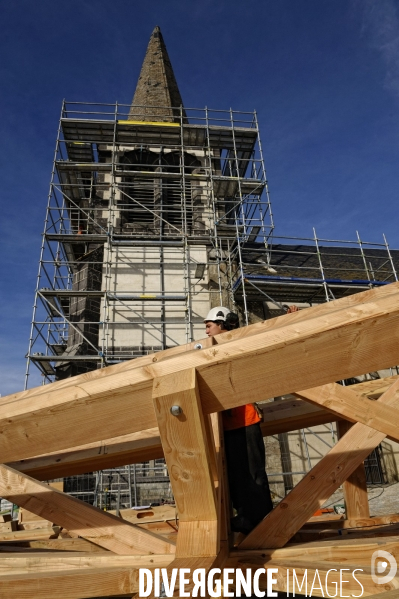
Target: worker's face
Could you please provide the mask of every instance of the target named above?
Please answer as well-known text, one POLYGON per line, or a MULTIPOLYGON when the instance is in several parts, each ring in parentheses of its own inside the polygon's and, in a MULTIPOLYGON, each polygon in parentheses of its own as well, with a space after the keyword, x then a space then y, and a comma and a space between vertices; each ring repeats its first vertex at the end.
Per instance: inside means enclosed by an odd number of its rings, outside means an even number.
POLYGON ((219 325, 212 321, 207 321, 205 324, 205 330, 206 334, 208 337, 212 337, 223 332, 224 329, 219 325))

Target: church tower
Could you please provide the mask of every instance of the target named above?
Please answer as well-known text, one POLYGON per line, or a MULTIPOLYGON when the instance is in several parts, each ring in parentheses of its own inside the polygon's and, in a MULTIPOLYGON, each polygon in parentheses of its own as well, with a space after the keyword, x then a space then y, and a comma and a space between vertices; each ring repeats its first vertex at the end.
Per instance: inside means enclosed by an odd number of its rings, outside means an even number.
POLYGON ((33 363, 47 381, 61 379, 203 338, 205 317, 211 307, 223 304, 238 312, 243 323, 263 317, 262 300, 251 298, 251 287, 244 293, 247 284, 243 268, 243 252, 251 248, 255 256, 267 260, 268 242, 273 227, 266 179, 255 113, 186 108, 183 102, 160 28, 156 27, 151 35, 131 105, 63 102, 61 119, 46 219, 28 358, 28 370, 33 363))
MULTIPOLYGON (((177 83, 160 28, 157 26, 152 33, 140 73, 128 118, 135 120, 148 121, 175 122, 180 123, 181 117, 181 108, 183 103, 177 83)), ((183 107, 182 114, 186 122, 186 115, 183 107)))

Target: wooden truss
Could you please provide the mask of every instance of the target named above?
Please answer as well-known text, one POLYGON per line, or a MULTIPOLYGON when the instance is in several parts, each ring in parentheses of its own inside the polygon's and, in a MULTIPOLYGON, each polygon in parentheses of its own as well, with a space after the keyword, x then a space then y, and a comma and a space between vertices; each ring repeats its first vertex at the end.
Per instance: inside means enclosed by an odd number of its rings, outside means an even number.
MULTIPOLYGON (((399 577, 381 585, 372 578, 371 557, 379 549, 399 558, 399 515, 370 518, 363 461, 386 436, 399 443, 399 381, 395 377, 345 388, 336 381, 399 364, 399 282, 200 341, 200 350, 190 344, 0 399, 0 495, 46 521, 42 528, 26 527, 15 531, 7 522, 0 526, 0 598, 71 598, 133 596, 138 592, 138 569, 206 568, 278 569, 274 590, 287 590, 286 570, 307 578, 301 591, 316 596, 334 596, 344 568, 347 580, 341 596, 399 596, 399 577), (225 469, 220 411, 287 393, 297 397, 265 405, 264 436, 338 420, 340 440, 248 536, 233 536, 229 531, 230 512, 225 469), (41 481, 161 457, 165 457, 176 502, 177 520, 160 507, 139 520, 128 511, 117 517, 75 499, 41 481), (346 517, 314 517, 315 513, 342 484, 345 492, 346 517), (313 583, 317 578, 328 581, 324 587, 313 583), (346 575, 357 568, 357 580, 346 575)), ((266 576, 260 577, 260 586, 265 588, 266 576)))

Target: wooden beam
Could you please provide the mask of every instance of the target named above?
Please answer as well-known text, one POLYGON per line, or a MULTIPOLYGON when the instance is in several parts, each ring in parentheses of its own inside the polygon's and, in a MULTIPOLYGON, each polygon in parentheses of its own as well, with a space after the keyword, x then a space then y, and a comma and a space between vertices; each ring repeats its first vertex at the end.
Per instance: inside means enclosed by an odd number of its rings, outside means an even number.
POLYGON ((349 310, 340 310, 301 322, 288 324, 270 332, 256 334, 249 338, 233 340, 221 346, 188 353, 183 359, 178 356, 154 365, 96 379, 53 393, 49 384, 46 393, 34 398, 8 401, 0 405, 0 450, 6 462, 62 449, 114 435, 125 434, 157 426, 151 398, 153 379, 192 368, 197 370, 202 405, 205 414, 245 404, 250 396, 254 401, 295 391, 300 387, 304 389, 363 372, 382 368, 398 361, 399 330, 396 325, 399 306, 397 299, 398 283, 390 284, 392 293, 379 299, 376 293, 373 302, 356 305, 349 310), (85 421, 85 428, 76 425, 85 421), (134 402, 134 418, 131 412, 134 402))
MULTIPOLYGON (((99 370, 95 370, 61 380, 51 383, 51 388, 53 391, 62 392, 69 388, 118 374, 120 374, 138 368, 142 368, 180 355, 181 354, 186 354, 191 351, 197 351, 198 345, 200 345, 204 348, 210 348, 215 344, 214 337, 202 339, 147 355, 106 367, 99 370)), ((28 400, 43 395, 47 394, 49 385, 42 385, 40 386, 12 394, 0 398, 0 406, 3 404, 8 404, 21 399, 28 400)))
MULTIPOLYGON (((385 435, 363 424, 357 423, 344 435, 322 460, 318 462, 280 503, 244 540, 239 546, 243 549, 254 549, 268 547, 283 547, 313 514, 366 458, 375 447, 384 439, 385 435)), ((384 394, 377 401, 386 405, 397 406, 399 402, 399 380, 384 394)))
POLYGON ((332 383, 318 387, 295 392, 296 396, 324 408, 340 418, 354 422, 360 422, 383 433, 399 443, 399 407, 391 406, 359 396, 351 387, 345 387, 336 383, 332 383))
POLYGON ((389 538, 398 535, 399 531, 399 524, 390 524, 371 528, 370 527, 360 528, 347 528, 337 529, 332 526, 321 529, 302 528, 291 538, 290 543, 300 543, 325 539, 329 539, 333 537, 337 538, 347 537, 369 541, 373 538, 389 538))
POLYGON ((38 539, 36 533, 34 539, 26 539, 26 532, 21 530, 25 535, 25 539, 21 540, 15 540, 4 543, 0 540, 0 551, 3 555, 4 552, 23 552, 28 550, 34 553, 38 553, 51 551, 72 552, 99 552, 111 555, 111 552, 93 543, 82 538, 68 538, 59 536, 57 539, 38 539))
MULTIPOLYGON (((151 429, 118 437, 107 439, 73 448, 67 451, 51 453, 41 456, 9 463, 9 466, 34 478, 41 480, 46 480, 73 475, 113 467, 126 465, 163 457, 163 451, 159 435, 159 431, 156 427, 151 429)), ((261 406, 264 416, 261 426, 263 436, 267 436, 333 422, 336 418, 334 413, 308 401, 297 398, 280 400, 268 403, 261 406)), ((398 377, 389 377, 375 381, 367 381, 367 383, 380 383, 379 387, 374 386, 373 395, 381 395, 380 391, 388 388, 398 377)), ((364 383, 351 387, 350 392, 357 392, 364 383)))
MULTIPOLYGON (((343 484, 343 489, 346 517, 348 519, 358 519, 363 518, 368 519, 370 516, 367 485, 366 474, 364 463, 361 463, 352 473, 343 484)), ((350 429, 353 425, 346 421, 337 422, 337 427, 339 438, 343 437, 350 429)))
MULTIPOLYGON (((119 517, 130 522, 138 525, 142 524, 151 523, 171 521, 177 521, 177 513, 175 505, 163 504, 165 505, 155 506, 149 508, 135 509, 121 509, 119 513, 119 517)), ((116 510, 110 510, 107 512, 116 515, 116 510)))
POLYGON ((215 413, 210 415, 210 419, 214 441, 214 445, 216 454, 216 469, 215 484, 217 499, 217 503, 220 543, 228 547, 229 526, 228 522, 230 518, 230 501, 227 478, 227 471, 225 454, 224 449, 224 435, 222 417, 221 413, 215 413))
MULTIPOLYGON (((399 536, 355 539, 350 537, 305 543, 295 544, 279 549, 245 550, 233 550, 227 558, 227 566, 233 565, 237 568, 241 561, 245 560, 267 564, 272 560, 276 563, 294 561, 300 559, 328 561, 333 564, 345 563, 361 565, 370 565, 372 554, 379 549, 384 549, 399 560, 399 536)), ((173 555, 152 555, 150 562, 148 556, 118 556, 109 552, 95 553, 65 551, 61 554, 52 550, 42 554, 28 552, 24 551, 18 555, 2 553, 0 563, 0 573, 4 574, 13 569, 15 574, 31 571, 46 571, 77 568, 77 570, 89 567, 144 567, 151 568, 172 566, 176 561, 173 555)), ((193 558, 196 562, 201 564, 201 558, 193 558)))
MULTIPOLYGON (((15 462, 9 462, 9 466, 34 478, 41 480, 49 480, 55 478, 69 476, 108 468, 137 463, 163 457, 163 451, 159 435, 159 429, 154 428, 118 437, 107 439, 73 448, 67 451, 50 453, 45 455, 15 462)), ((264 416, 261 426, 263 436, 269 436, 336 421, 334 413, 308 401, 297 398, 298 399, 284 399, 268 403, 261 406, 264 416)), ((397 379, 395 377, 389 377, 389 381, 397 379)), ((361 386, 355 385, 354 390, 361 386)), ((383 388, 389 388, 386 383, 383 388)))
POLYGON ((287 326, 288 323, 293 324, 297 324, 318 317, 323 316, 327 317, 333 313, 342 310, 348 310, 352 308, 368 302, 372 302, 376 299, 381 299, 390 295, 394 292, 392 285, 387 285, 382 288, 369 290, 365 292, 354 294, 329 302, 324 303, 302 310, 293 313, 287 314, 259 322, 250 326, 243 327, 237 330, 223 333, 218 335, 213 338, 214 344, 221 345, 235 339, 241 339, 252 336, 261 332, 273 331, 279 328, 287 326))
MULTIPOLYGON (((246 555, 240 561, 238 567, 244 571, 248 568, 252 570, 252 576, 257 568, 277 569, 277 573, 272 576, 277 580, 273 587, 273 591, 286 592, 292 596, 311 597, 366 597, 378 590, 378 586, 373 582, 370 568, 364 565, 360 570, 357 563, 344 562, 340 564, 315 558, 310 562, 305 559, 274 560, 256 559, 246 555), (293 588, 293 570, 295 570, 297 582, 293 588), (287 580, 287 569, 290 575, 287 580), (357 570, 354 576, 350 573, 357 570), (336 594, 342 590, 342 594, 336 594), (341 567, 344 571, 340 572, 341 567)), ((384 593, 389 589, 394 589, 397 594, 399 581, 396 577, 386 585, 382 585, 380 592, 384 593)), ((261 575, 259 579, 259 589, 267 591, 266 575, 261 575)), ((234 568, 235 560, 231 558, 226 562, 226 568, 234 568)), ((381 599, 385 599, 385 593, 383 598, 381 594, 381 599)))
MULTIPOLYGON (((160 440, 158 428, 148 430, 73 448, 67 451, 51 453, 41 456, 9 463, 10 467, 39 480, 46 480, 131 464, 137 463, 163 457, 163 450, 160 440)), ((265 417, 261 427, 263 436, 269 436, 333 422, 337 419, 333 413, 301 399, 284 399, 261 406, 265 417)))
POLYGON ((118 554, 127 554, 174 553, 175 548, 172 543, 155 534, 143 530, 120 519, 37 481, 4 465, 0 465, 0 496, 32 512, 65 528, 70 532, 92 541, 118 554))
POLYGON ((349 537, 290 544, 285 547, 276 549, 242 550, 240 548, 230 553, 230 558, 227 563, 233 562, 237 564, 243 559, 266 562, 270 560, 276 560, 285 561, 301 559, 308 559, 310 564, 315 559, 338 564, 342 562, 363 565, 370 565, 372 554, 377 550, 383 549, 392 554, 395 558, 399 560, 399 536, 394 536, 390 537, 356 538, 349 537))
POLYGON ((399 377, 399 375, 395 375, 388 377, 377 379, 369 380, 350 386, 357 394, 363 397, 367 397, 370 399, 378 399, 399 377))
POLYGON ((153 399, 164 453, 179 517, 179 529, 176 553, 177 557, 216 556, 219 551, 217 508, 215 490, 212 473, 213 452, 210 445, 213 440, 208 436, 199 396, 195 368, 172 375, 166 376, 154 380, 153 399))
MULTIPOLYGON (((334 312, 347 309, 388 296, 396 292, 391 284, 381 288, 375 289, 341 298, 337 300, 318 305, 309 309, 299 311, 294 313, 273 318, 231 332, 227 332, 211 338, 205 338, 192 342, 118 364, 52 383, 51 388, 55 391, 63 391, 69 387, 78 385, 129 371, 133 369, 145 367, 191 351, 197 351, 198 343, 204 348, 209 348, 216 344, 220 345, 235 339, 239 339, 274 330, 286 326, 288 321, 292 324, 305 321, 318 316, 328 315, 334 312)), ((46 394, 48 385, 46 385, 15 393, 0 399, 0 404, 22 399, 28 399, 46 394)))
POLYGON ((32 599, 32 597, 40 597, 40 599, 53 599, 58 596, 64 599, 80 599, 84 597, 108 597, 124 595, 138 592, 138 570, 132 567, 110 568, 103 567, 101 568, 89 568, 76 571, 76 569, 34 573, 4 575, 0 577, 0 597, 5 599, 9 597, 18 597, 18 599, 32 599))
POLYGON ((381 593, 370 595, 367 596, 367 599, 397 599, 399 594, 398 588, 396 588, 386 591, 384 588, 384 597, 382 598, 381 593))
POLYGON ((161 555, 152 555, 150 560, 149 556, 137 555, 116 555, 109 552, 96 553, 72 552, 48 552, 41 554, 29 552, 25 551, 16 555, 13 553, 1 555, 0 564, 0 590, 2 577, 6 574, 26 574, 30 572, 35 573, 48 573, 52 571, 59 572, 63 570, 70 571, 74 569, 77 571, 89 568, 94 568, 98 569, 107 568, 146 568, 150 569, 159 568, 166 568, 174 561, 175 557, 171 554, 161 555))
POLYGON ((60 532, 60 526, 54 526, 52 527, 48 526, 41 529, 32 530, 4 531, 0 532, 0 543, 12 542, 19 541, 27 541, 37 539, 56 539, 60 532))
MULTIPOLYGON (((61 452, 50 453, 45 455, 9 463, 10 467, 39 480, 45 480, 74 475, 114 467, 137 463, 163 457, 163 452, 158 427, 139 432, 87 444, 61 452)), ((264 436, 272 435, 335 421, 334 415, 330 412, 306 401, 298 399, 283 399, 263 405, 264 420, 261 424, 262 432, 264 436)))
POLYGON ((47 480, 130 464, 138 463, 164 457, 158 427, 150 429, 83 445, 61 452, 55 452, 36 457, 9 463, 9 466, 34 478, 41 480, 47 480))
POLYGON ((366 518, 357 518, 347 519, 342 516, 335 515, 335 518, 315 517, 310 518, 304 525, 301 530, 309 529, 321 529, 325 528, 346 529, 352 529, 361 528, 368 529, 372 532, 375 527, 399 523, 399 514, 389 514, 391 515, 378 516, 374 516, 366 518))
POLYGON ((264 419, 260 424, 263 436, 269 436, 301 429, 307 427, 311 427, 336 421, 336 416, 322 407, 304 400, 298 398, 294 399, 282 399, 262 405, 261 409, 263 413, 264 419))
MULTIPOLYGON (((51 582, 54 586, 54 591, 60 587, 60 596, 69 598, 87 596, 89 590, 91 597, 102 595, 113 596, 128 592, 138 592, 138 568, 146 568, 152 571, 156 568, 166 568, 170 578, 170 571, 174 568, 188 568, 192 571, 197 568, 204 568, 207 573, 211 567, 223 567, 225 556, 219 554, 218 557, 174 559, 166 555, 155 555, 144 561, 143 556, 83 555, 78 556, 67 554, 61 558, 59 554, 48 554, 43 556, 22 554, 18 555, 12 554, 8 556, 2 556, 0 567, 0 597, 7 597, 2 594, 3 588, 8 591, 11 587, 11 583, 15 582, 14 595, 19 599, 28 597, 55 597, 49 593, 51 582), (72 572, 76 574, 76 589, 72 588, 72 572), (95 575, 105 571, 106 575, 95 581, 95 575), (61 584, 65 584, 65 591, 61 588, 61 584), (111 588, 114 583, 116 588, 111 588), (29 590, 33 595, 28 595, 29 590), (126 576, 130 571, 130 577, 126 576)), ((179 582, 177 578, 176 592, 179 588, 179 582)), ((186 591, 191 588, 188 584, 186 591)))

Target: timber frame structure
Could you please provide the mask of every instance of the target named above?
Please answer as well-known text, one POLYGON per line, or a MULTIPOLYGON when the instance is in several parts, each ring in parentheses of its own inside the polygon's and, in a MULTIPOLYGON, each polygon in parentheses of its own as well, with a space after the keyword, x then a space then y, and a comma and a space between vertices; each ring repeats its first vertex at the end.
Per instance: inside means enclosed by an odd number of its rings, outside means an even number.
MULTIPOLYGON (((398 597, 399 578, 395 576, 380 585, 370 566, 373 553, 382 549, 399 559, 398 515, 370 518, 362 461, 387 436, 399 443, 399 379, 386 379, 384 388, 374 389, 374 401, 334 382, 399 363, 399 282, 245 327, 195 344, 187 344, 0 399, 0 446, 4 465, 0 466, 0 495, 48 521, 48 528, 3 533, 0 542, 0 598, 29 597, 74 599, 92 597, 132 596, 138 592, 138 568, 175 568, 278 568, 276 590, 287 591, 287 568, 302 578, 307 569, 307 581, 301 592, 325 597, 316 576, 333 597, 343 568, 346 574, 340 596, 398 597), (309 409, 298 416, 298 404, 265 422, 265 432, 295 430, 306 422, 341 421, 341 439, 248 536, 233 538, 229 531, 230 510, 224 466, 223 439, 219 414, 223 410, 287 393, 295 393, 309 409), (96 460, 97 468, 143 460, 158 452, 165 456, 176 501, 177 520, 164 528, 152 518, 135 520, 105 513, 39 481, 84 470, 96 460), (347 519, 312 517, 342 483, 346 491, 347 519), (103 453, 101 447, 114 446, 114 452, 103 453), (357 568, 356 580, 348 574, 357 568), (119 450, 128 437, 130 445, 119 450)), ((265 588, 266 576, 259 583, 265 588)))

